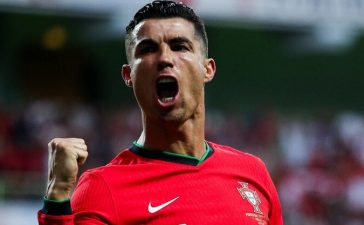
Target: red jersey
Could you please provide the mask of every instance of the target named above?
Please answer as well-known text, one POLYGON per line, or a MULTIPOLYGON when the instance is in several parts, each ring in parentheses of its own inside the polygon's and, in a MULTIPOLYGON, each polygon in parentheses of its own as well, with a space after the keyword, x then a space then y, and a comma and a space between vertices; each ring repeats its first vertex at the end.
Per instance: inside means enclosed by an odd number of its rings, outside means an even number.
POLYGON ((72 215, 49 215, 39 210, 38 217, 40 225, 54 224, 65 225, 81 224, 86 225, 110 224, 114 225, 131 224, 140 224, 197 225, 206 224, 279 225, 283 224, 280 204, 276 190, 263 162, 255 156, 224 146, 209 142, 209 150, 202 162, 192 157, 183 156, 171 153, 152 151, 135 146, 123 151, 107 165, 87 171, 82 175, 71 200, 72 210, 72 215))

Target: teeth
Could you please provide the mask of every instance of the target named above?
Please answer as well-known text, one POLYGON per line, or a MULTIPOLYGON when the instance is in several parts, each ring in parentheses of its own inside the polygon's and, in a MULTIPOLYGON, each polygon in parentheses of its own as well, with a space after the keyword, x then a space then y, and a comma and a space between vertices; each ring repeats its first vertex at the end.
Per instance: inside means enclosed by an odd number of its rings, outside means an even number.
POLYGON ((173 97, 167 97, 169 98, 164 98, 160 99, 163 101, 161 102, 167 103, 173 101, 173 97))
POLYGON ((166 78, 163 78, 158 81, 158 83, 165 83, 174 82, 176 81, 172 78, 168 78, 170 77, 166 78))

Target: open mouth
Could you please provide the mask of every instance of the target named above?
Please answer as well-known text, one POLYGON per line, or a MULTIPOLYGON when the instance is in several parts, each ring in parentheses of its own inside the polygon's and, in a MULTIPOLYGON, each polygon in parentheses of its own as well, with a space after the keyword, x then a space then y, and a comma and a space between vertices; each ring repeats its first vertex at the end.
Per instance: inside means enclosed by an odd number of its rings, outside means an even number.
POLYGON ((178 92, 178 84, 176 80, 174 78, 170 77, 162 77, 164 78, 160 78, 157 82, 157 92, 158 98, 161 102, 165 103, 169 103, 173 101, 175 98, 178 92))

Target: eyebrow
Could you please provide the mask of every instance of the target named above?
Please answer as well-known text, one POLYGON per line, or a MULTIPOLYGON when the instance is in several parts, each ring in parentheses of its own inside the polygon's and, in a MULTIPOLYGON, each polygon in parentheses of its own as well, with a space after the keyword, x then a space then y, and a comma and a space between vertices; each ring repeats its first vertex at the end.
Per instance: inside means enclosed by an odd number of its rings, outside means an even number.
MULTIPOLYGON (((192 41, 185 37, 174 37, 176 38, 172 38, 166 42, 168 42, 168 44, 183 44, 185 43, 191 47, 193 46, 193 45, 192 41)), ((136 48, 139 48, 141 46, 155 45, 158 43, 152 39, 148 38, 147 38, 145 39, 144 39, 138 43, 137 42, 136 48)))
POLYGON ((138 43, 136 45, 137 49, 139 46, 150 45, 154 45, 158 44, 153 40, 148 38, 146 39, 144 39, 138 43))

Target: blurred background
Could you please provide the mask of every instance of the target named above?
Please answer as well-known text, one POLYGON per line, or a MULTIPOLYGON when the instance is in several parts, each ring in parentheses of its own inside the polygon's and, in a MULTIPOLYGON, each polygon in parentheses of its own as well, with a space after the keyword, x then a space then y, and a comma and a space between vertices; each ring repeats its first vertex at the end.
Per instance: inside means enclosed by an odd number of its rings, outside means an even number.
MULTIPOLYGON (((364 225, 364 61, 364 0, 223 0, 186 0, 185 3, 193 7, 205 20, 209 37, 210 56, 216 59, 218 69, 214 81, 206 86, 207 113, 207 140, 232 146, 259 156, 265 160, 280 194, 286 225, 364 225)), ((121 66, 126 62, 123 39, 125 27, 135 11, 149 1, 141 0, 130 1, 124 0, 0 0, 0 225, 36 225, 36 212, 41 208, 47 173, 47 143, 54 137, 83 137, 88 143, 90 155, 85 169, 106 164, 119 150, 129 147, 141 132, 140 114, 130 89, 125 86, 120 75, 121 66)))

